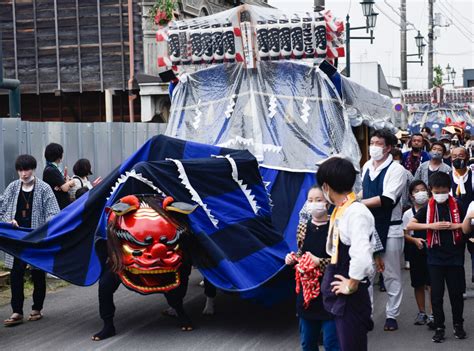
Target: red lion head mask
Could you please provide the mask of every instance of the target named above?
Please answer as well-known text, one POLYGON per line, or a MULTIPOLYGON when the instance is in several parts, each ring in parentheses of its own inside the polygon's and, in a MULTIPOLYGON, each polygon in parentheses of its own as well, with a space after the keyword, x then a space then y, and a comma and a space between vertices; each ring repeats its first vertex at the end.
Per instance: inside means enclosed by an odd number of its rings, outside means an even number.
POLYGON ((163 293, 177 288, 180 284, 180 278, 179 269, 183 260, 183 251, 180 247, 180 237, 186 233, 186 225, 173 217, 172 212, 187 214, 191 213, 197 207, 185 203, 175 202, 172 197, 163 198, 155 196, 141 196, 131 195, 120 199, 117 203, 110 208, 108 231, 109 253, 113 270, 118 274, 122 282, 126 287, 142 294, 163 293))

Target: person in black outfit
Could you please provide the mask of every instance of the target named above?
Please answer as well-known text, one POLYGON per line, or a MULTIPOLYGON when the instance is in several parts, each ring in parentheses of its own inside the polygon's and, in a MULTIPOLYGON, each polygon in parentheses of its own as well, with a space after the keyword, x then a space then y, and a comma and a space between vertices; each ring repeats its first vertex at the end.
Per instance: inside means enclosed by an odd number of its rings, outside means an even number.
POLYGON ((467 150, 463 147, 457 147, 452 150, 451 153, 452 164, 453 168, 451 172, 451 193, 457 201, 465 214, 470 204, 474 199, 473 175, 471 170, 468 166, 469 156, 467 150))
POLYGON ((431 299, 434 318, 434 325, 436 329, 432 341, 438 343, 443 342, 445 335, 445 317, 443 307, 443 297, 446 282, 452 311, 454 331, 454 336, 459 339, 467 338, 463 326, 463 312, 464 304, 463 295, 466 287, 464 265, 464 256, 466 237, 462 232, 462 219, 464 215, 462 208, 449 193, 451 186, 450 176, 442 172, 436 172, 429 179, 429 185, 433 194, 433 198, 429 200, 428 204, 416 213, 407 227, 408 230, 426 230, 427 252, 428 269, 431 283, 431 299))
MULTIPOLYGON (((96 248, 97 252, 102 251, 100 255, 103 269, 99 282, 99 314, 104 324, 102 330, 92 336, 92 341, 100 341, 116 335, 116 331, 113 321, 116 310, 113 297, 116 291, 120 285, 121 281, 117 273, 113 272, 108 263, 106 263, 107 257, 105 243, 97 243, 96 248), (103 245, 102 249, 97 248, 103 245)), ((191 272, 191 261, 184 262, 180 268, 180 286, 164 294, 169 306, 175 310, 182 330, 189 331, 193 329, 192 324, 183 307, 183 301, 187 291, 189 276, 191 272)))
POLYGON ((406 228, 410 221, 419 210, 427 205, 430 195, 428 187, 422 180, 415 180, 409 185, 410 197, 413 207, 405 211, 403 217, 403 221, 405 236, 405 256, 410 262, 410 273, 411 285, 414 289, 416 303, 419 310, 414 323, 416 325, 428 325, 429 329, 434 329, 434 320, 432 314, 431 302, 428 297, 428 303, 430 311, 429 315, 427 314, 425 293, 428 291, 429 296, 431 292, 431 286, 427 262, 426 237, 426 230, 422 231, 408 231, 406 228))
MULTIPOLYGON (((48 185, 35 177, 34 173, 37 163, 33 156, 29 155, 20 155, 15 162, 15 167, 18 173, 19 179, 9 184, 4 195, 6 198, 0 205, 0 222, 10 222, 14 227, 31 228, 36 228, 43 224, 51 217, 59 212, 59 208, 52 192, 48 185)), ((4 325, 8 327, 19 324, 23 322, 24 287, 24 278, 27 266, 27 263, 15 257, 13 263, 10 279, 11 295, 11 305, 13 312, 10 318, 5 320, 4 325)), ((31 271, 31 275, 34 287, 33 294, 33 301, 32 312, 27 320, 36 321, 42 318, 42 311, 46 293, 46 289, 45 272, 32 267, 31 271)))
MULTIPOLYGON (((301 257, 305 253, 309 253, 314 261, 323 269, 330 261, 330 257, 326 252, 326 244, 329 226, 328 223, 327 203, 320 188, 314 185, 308 193, 306 208, 312 217, 307 222, 301 223, 298 227, 297 239, 298 247, 297 257, 301 257)), ((324 309, 321 295, 310 302, 306 309, 304 306, 304 300, 302 288, 297 296, 296 307, 297 314, 299 318, 299 327, 302 350, 318 350, 318 341, 321 330, 323 331, 323 342, 325 350, 339 350, 335 323, 331 314, 324 309)), ((289 253, 285 259, 285 263, 291 266, 297 263, 295 259, 295 253, 289 253)), ((322 276, 318 279, 322 282, 322 276)))
POLYGON ((46 146, 44 155, 47 163, 43 173, 43 181, 50 184, 61 210, 70 204, 70 198, 68 192, 75 184, 73 180, 71 180, 65 176, 59 167, 63 157, 63 149, 61 145, 56 143, 51 143, 46 146))
MULTIPOLYGON (((114 294, 122 282, 118 273, 124 269, 122 253, 123 247, 122 243, 118 241, 115 232, 115 224, 109 222, 107 232, 108 240, 98 240, 95 246, 96 251, 102 266, 102 271, 99 282, 99 313, 100 317, 103 321, 103 328, 97 333, 92 336, 92 341, 99 341, 104 340, 115 335, 116 332, 113 320, 115 313, 114 294)), ((179 245, 180 249, 183 253, 181 263, 178 270, 180 283, 178 287, 163 293, 170 307, 174 309, 180 326, 182 331, 190 331, 194 329, 191 321, 184 309, 183 302, 187 289, 192 266, 190 247, 192 245, 190 236, 185 232, 179 237, 179 245)), ((157 211, 156 205, 150 200, 144 199, 142 201, 157 211)), ((123 285, 133 291, 136 291, 125 284, 123 285)), ((163 209, 161 215, 164 215, 163 209)))

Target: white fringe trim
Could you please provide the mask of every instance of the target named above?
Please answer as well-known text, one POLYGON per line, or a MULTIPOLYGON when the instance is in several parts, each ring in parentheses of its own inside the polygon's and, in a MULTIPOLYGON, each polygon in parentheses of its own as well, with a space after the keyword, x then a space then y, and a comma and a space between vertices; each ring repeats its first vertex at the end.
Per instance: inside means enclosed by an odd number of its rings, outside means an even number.
POLYGON ((208 209, 207 204, 204 203, 197 192, 192 186, 187 175, 183 165, 180 161, 175 159, 167 158, 166 160, 173 161, 176 165, 179 173, 179 177, 181 180, 181 182, 190 193, 192 200, 196 202, 200 206, 202 207, 211 222, 215 228, 218 228, 219 221, 212 215, 210 209, 208 209))
POLYGON ((223 158, 227 159, 231 166, 232 170, 232 176, 233 180, 237 183, 244 194, 254 213, 257 214, 260 208, 257 203, 255 199, 255 195, 252 194, 251 189, 248 188, 248 185, 243 182, 243 180, 239 179, 237 165, 234 159, 229 155, 224 155, 226 156, 216 156, 216 158, 223 158))
POLYGON ((130 171, 128 171, 121 175, 117 180, 113 187, 107 200, 108 201, 121 185, 125 183, 128 179, 133 178, 145 184, 151 188, 155 191, 163 196, 166 196, 164 192, 153 184, 153 182, 146 178, 140 173, 135 173, 137 172, 133 169, 130 171))

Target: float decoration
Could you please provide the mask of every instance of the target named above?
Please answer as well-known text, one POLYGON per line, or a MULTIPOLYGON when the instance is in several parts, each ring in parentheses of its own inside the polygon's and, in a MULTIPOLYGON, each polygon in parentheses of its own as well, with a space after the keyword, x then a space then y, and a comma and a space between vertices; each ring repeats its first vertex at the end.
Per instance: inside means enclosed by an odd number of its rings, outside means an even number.
POLYGON ((158 67, 172 67, 190 65, 205 65, 237 62, 245 62, 247 68, 255 68, 255 61, 282 60, 320 60, 327 59, 332 60, 345 55, 344 48, 344 24, 342 20, 335 18, 329 10, 320 12, 308 12, 304 14, 294 14, 288 18, 284 13, 278 10, 249 5, 243 5, 214 15, 179 21, 172 21, 167 28, 163 28, 158 31, 156 37, 158 42, 167 42, 167 55, 158 58, 158 67))

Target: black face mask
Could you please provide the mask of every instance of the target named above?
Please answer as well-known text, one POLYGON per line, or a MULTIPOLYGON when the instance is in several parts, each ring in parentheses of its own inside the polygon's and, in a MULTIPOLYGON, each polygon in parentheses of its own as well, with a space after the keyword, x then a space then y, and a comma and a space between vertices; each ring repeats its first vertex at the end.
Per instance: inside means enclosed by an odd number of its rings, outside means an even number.
POLYGON ((412 151, 417 152, 418 152, 422 149, 419 147, 412 147, 412 151))
POLYGON ((456 169, 464 169, 465 167, 465 160, 461 159, 455 159, 452 163, 453 167, 456 169))

